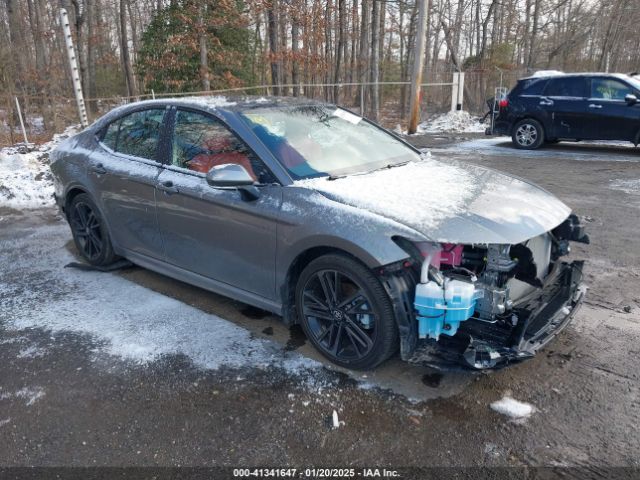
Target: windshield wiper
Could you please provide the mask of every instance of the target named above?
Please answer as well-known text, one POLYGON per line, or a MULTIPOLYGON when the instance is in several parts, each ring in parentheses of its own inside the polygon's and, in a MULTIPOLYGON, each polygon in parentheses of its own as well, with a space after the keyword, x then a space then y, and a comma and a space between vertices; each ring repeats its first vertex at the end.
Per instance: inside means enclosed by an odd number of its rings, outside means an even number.
POLYGON ((366 172, 366 173, 370 173, 381 170, 390 169, 396 167, 407 165, 410 161, 404 161, 406 162, 396 163, 390 163, 385 165, 381 167, 375 168, 366 172))
POLYGON ((330 176, 326 177, 328 181, 331 181, 343 178, 346 178, 347 175, 328 175, 330 176))

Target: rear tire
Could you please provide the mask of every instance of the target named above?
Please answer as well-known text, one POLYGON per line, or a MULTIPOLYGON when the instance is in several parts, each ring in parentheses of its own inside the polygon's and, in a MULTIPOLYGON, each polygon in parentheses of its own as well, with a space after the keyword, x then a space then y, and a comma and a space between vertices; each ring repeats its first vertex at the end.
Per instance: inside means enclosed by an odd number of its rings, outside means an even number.
POLYGON ((75 245, 83 258, 90 264, 96 266, 105 266, 113 263, 116 259, 110 239, 109 232, 97 206, 89 195, 83 193, 74 197, 69 206, 68 213, 68 219, 72 232, 75 245))
POLYGON ((512 132, 512 141, 514 146, 519 149, 526 149, 531 150, 539 148, 544 142, 544 130, 541 124, 536 120, 528 118, 518 121, 514 126, 512 132))
POLYGON ((307 337, 317 350, 334 363, 347 368, 358 370, 372 369, 390 357, 398 348, 398 333, 391 302, 381 283, 368 268, 349 256, 340 254, 328 254, 313 260, 301 273, 296 286, 296 306, 300 323, 307 337))

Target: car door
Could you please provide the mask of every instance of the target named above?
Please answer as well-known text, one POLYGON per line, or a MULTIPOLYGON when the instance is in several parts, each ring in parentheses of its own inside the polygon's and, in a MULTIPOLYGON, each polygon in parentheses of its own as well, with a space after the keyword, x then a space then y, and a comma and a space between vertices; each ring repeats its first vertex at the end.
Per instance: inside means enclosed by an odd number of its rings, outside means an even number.
POLYGON ((159 155, 165 108, 148 108, 133 112, 121 117, 107 125, 99 134, 99 147, 90 155, 88 169, 90 178, 94 185, 93 191, 99 192, 98 202, 106 217, 114 246, 160 259, 163 254, 161 239, 157 223, 155 201, 155 186, 161 170, 159 155))
POLYGON ((588 121, 585 115, 588 91, 586 78, 582 76, 570 77, 559 76, 550 79, 546 86, 540 101, 541 106, 551 113, 552 132, 547 132, 547 138, 559 138, 582 139, 590 138, 590 131, 588 127, 588 121))
POLYGON ((251 152, 246 145, 219 120, 208 114, 179 108, 172 116, 173 133, 170 162, 163 168, 158 180, 157 209, 159 226, 164 242, 165 261, 174 265, 223 283, 271 299, 276 299, 275 284, 276 223, 282 200, 282 189, 264 163, 251 152), (259 199, 249 198, 236 188, 214 188, 207 183, 205 176, 210 167, 229 163, 241 164, 258 183, 259 199))
POLYGON ((631 86, 619 79, 608 77, 593 77, 591 81, 590 96, 588 100, 588 112, 590 123, 594 131, 595 138, 605 140, 624 140, 633 141, 640 128, 640 109, 633 105, 629 105, 625 100, 626 95, 631 94, 635 95, 638 93, 631 86))

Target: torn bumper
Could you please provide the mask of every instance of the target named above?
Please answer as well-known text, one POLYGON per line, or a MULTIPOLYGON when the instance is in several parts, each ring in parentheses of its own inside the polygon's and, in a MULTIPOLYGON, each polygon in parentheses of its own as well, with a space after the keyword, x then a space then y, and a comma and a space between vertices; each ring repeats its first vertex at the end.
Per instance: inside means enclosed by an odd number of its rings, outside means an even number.
POLYGON ((511 312, 512 323, 504 321, 493 323, 473 319, 463 322, 455 336, 451 337, 441 336, 437 342, 430 340, 421 340, 416 343, 416 348, 411 355, 403 358, 412 362, 439 368, 449 368, 462 365, 476 369, 498 368, 533 357, 541 349, 557 336, 570 322, 583 302, 586 290, 582 282, 582 260, 571 263, 557 263, 545 280, 543 286, 515 303, 511 312))
POLYGON ((518 357, 532 356, 549 342, 567 326, 583 302, 586 292, 586 288, 582 282, 582 275, 583 261, 578 261, 571 263, 562 263, 544 284, 543 289, 531 298, 520 300, 513 309, 530 313, 517 339, 519 344, 511 351, 518 357))

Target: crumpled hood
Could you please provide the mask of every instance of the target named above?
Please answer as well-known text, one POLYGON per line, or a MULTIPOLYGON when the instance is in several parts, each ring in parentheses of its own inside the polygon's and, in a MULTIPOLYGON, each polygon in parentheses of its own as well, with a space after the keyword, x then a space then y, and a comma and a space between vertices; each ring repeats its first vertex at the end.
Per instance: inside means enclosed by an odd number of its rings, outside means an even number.
POLYGON ((298 183, 314 189, 332 200, 360 208, 396 221, 416 230, 434 241, 451 243, 480 244, 496 243, 509 244, 519 243, 553 229, 568 217, 571 211, 567 206, 547 191, 520 179, 482 167, 461 163, 443 163, 428 158, 423 161, 361 175, 354 175, 334 180, 322 178, 303 181, 298 183))

